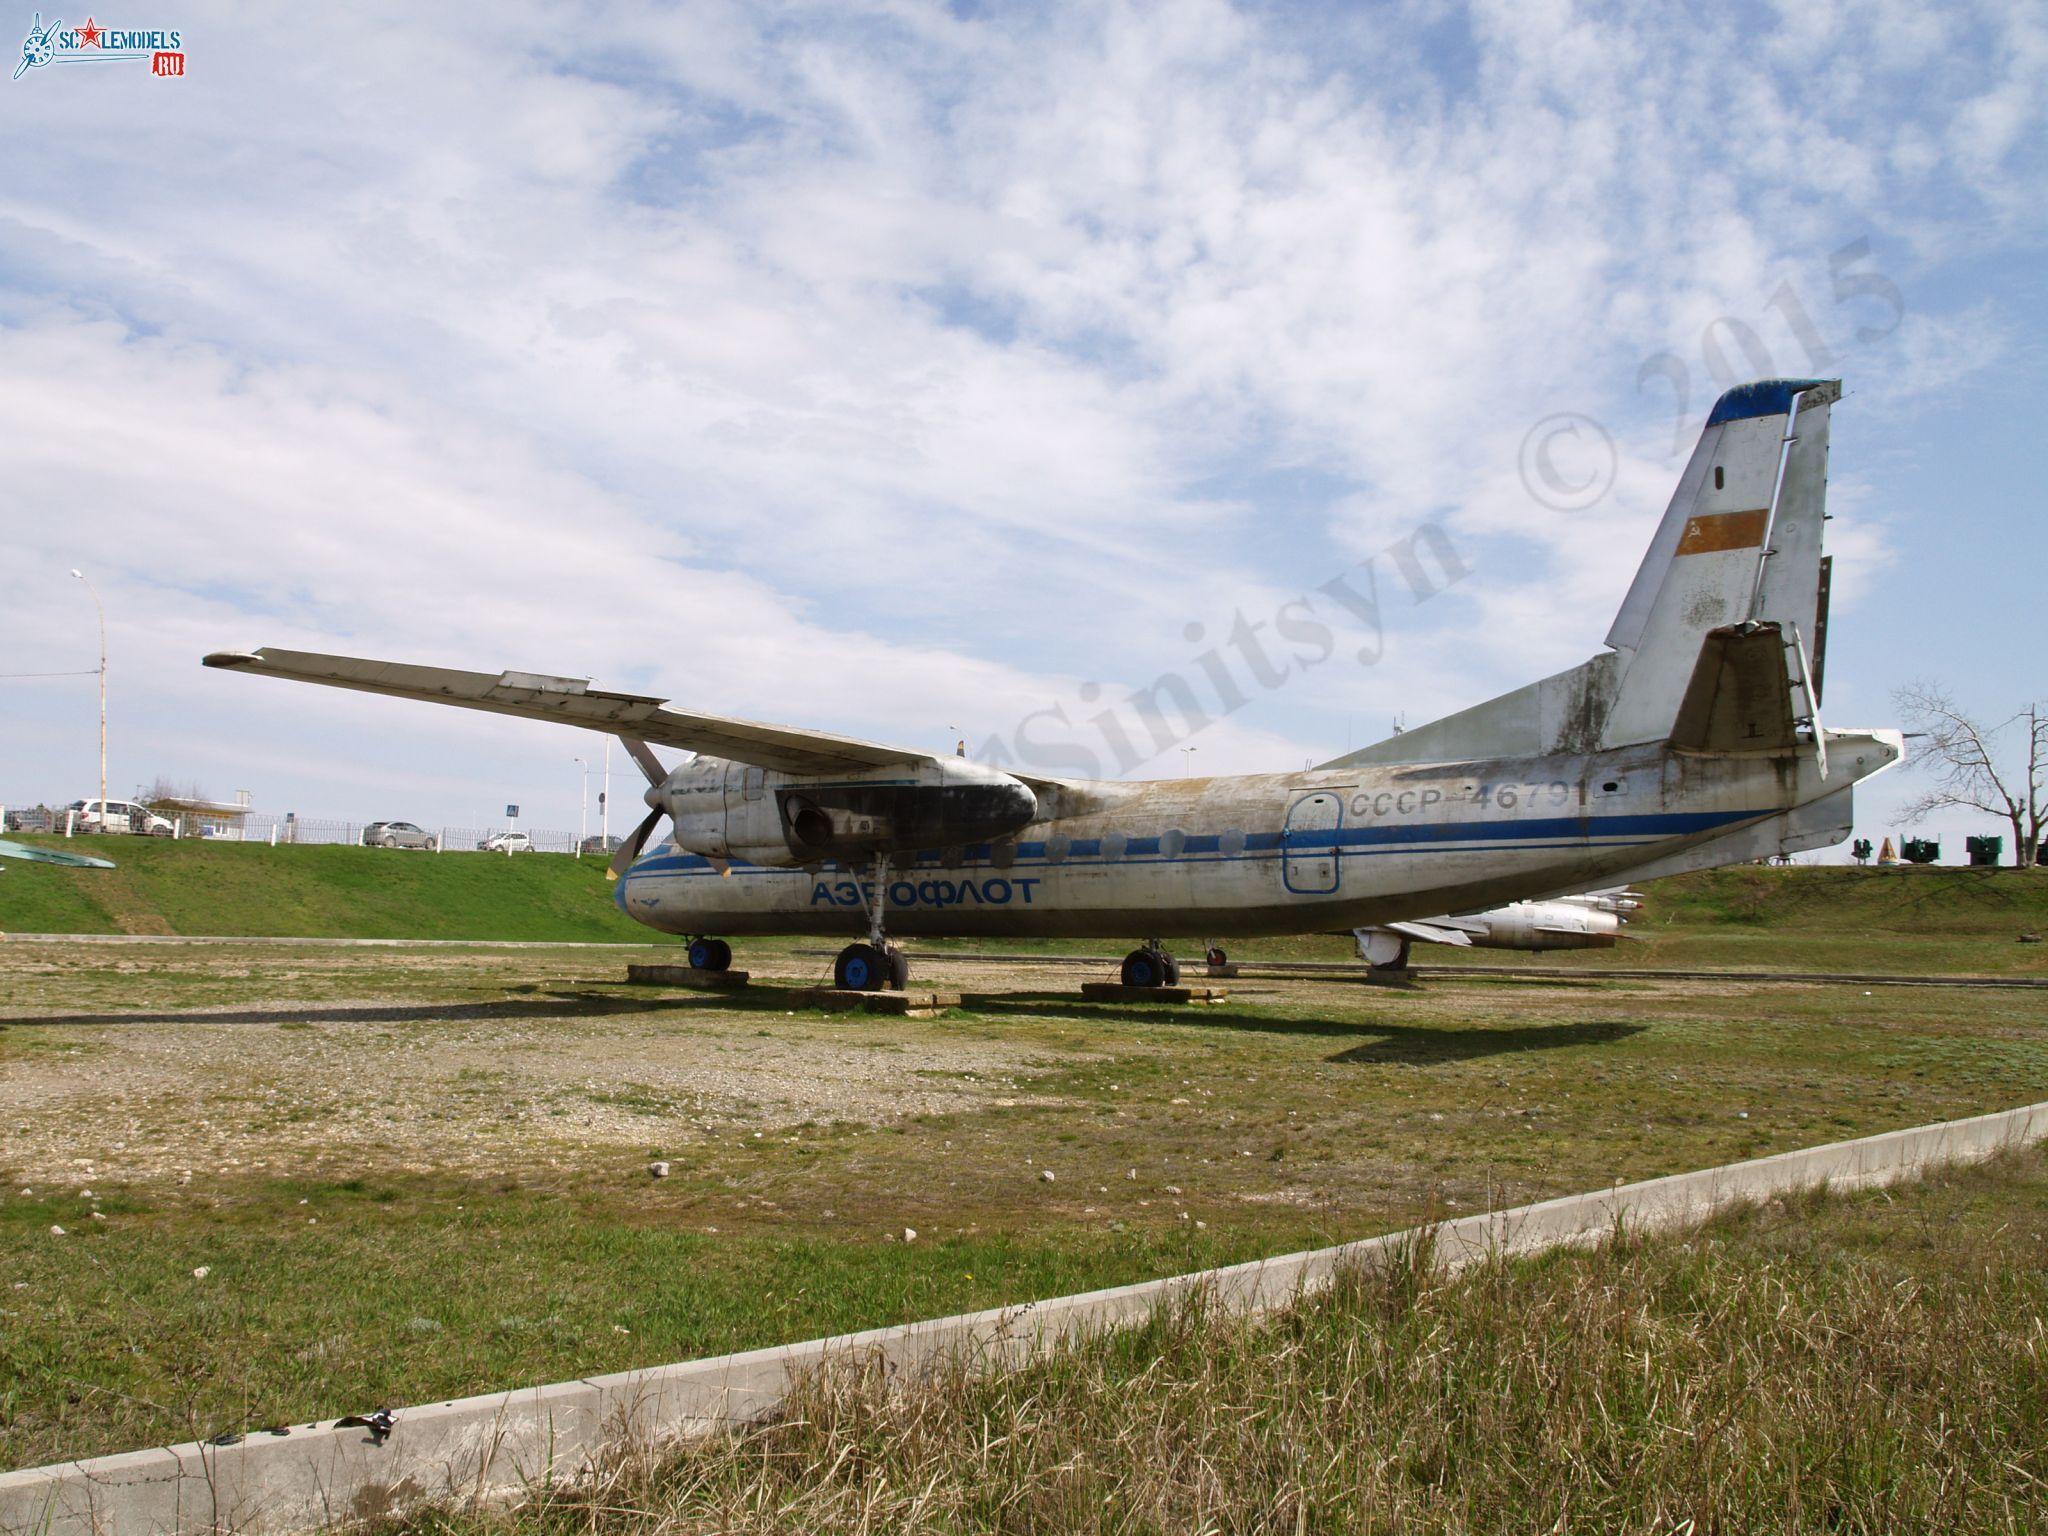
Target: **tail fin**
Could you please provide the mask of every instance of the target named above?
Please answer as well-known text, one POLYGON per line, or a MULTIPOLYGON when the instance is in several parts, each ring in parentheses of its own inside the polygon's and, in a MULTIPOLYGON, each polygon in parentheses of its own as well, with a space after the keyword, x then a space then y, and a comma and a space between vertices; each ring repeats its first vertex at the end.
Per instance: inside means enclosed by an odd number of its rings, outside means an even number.
POLYGON ((1766 380, 1731 388, 1717 402, 1606 640, 1612 650, 1582 665, 1325 764, 1330 769, 1374 762, 1443 762, 1507 755, 1583 751, 1665 740, 1700 751, 1783 751, 1794 744, 1799 723, 1817 727, 1819 648, 1825 616, 1826 563, 1821 555, 1830 407, 1840 396, 1839 380, 1766 380))
POLYGON ((1619 746, 1679 736, 1680 744, 1708 750, 1779 749, 1792 745, 1789 689, 1797 687, 1808 720, 1818 710, 1811 681, 1820 589, 1829 413, 1841 390, 1836 381, 1771 380, 1730 389, 1717 403, 1607 639, 1618 659, 1619 686, 1602 735, 1603 746, 1619 746))

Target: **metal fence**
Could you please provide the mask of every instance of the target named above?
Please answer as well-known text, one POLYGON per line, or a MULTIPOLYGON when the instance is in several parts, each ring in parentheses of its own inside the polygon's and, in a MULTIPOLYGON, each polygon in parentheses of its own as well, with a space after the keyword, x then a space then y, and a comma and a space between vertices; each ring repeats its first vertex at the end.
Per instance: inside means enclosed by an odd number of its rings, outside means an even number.
MULTIPOLYGON (((378 823, 250 812, 240 816, 213 816, 187 812, 163 816, 171 825, 168 833, 158 830, 158 835, 210 841, 319 846, 363 844, 366 832, 378 823)), ((420 828, 433 839, 431 851, 448 853, 486 851, 505 855, 527 852, 574 854, 579 844, 573 831, 536 828, 513 828, 500 824, 482 827, 450 826, 420 828)), ((0 801, 0 824, 8 831, 42 832, 57 835, 92 835, 67 808, 71 801, 11 799, 0 801)), ((587 840, 594 853, 600 840, 594 834, 587 840)), ((108 797, 116 810, 124 802, 108 797)))

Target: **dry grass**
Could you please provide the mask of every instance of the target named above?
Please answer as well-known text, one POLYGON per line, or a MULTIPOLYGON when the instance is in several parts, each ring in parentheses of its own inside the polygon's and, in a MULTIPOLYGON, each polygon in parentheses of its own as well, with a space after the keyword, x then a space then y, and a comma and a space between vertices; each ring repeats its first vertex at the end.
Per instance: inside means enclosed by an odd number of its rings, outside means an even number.
POLYGON ((852 1370, 806 1381, 776 1422, 695 1445, 667 1465, 613 1467, 598 1487, 486 1516, 417 1518, 409 1528, 474 1536, 660 1536, 684 1532, 1975 1531, 2039 1530, 2048 1504, 2047 1163, 2035 1152, 1887 1195, 1770 1203, 1683 1237, 1484 1267, 1452 1280, 1429 1275, 1418 1256, 1345 1275, 1334 1289, 1257 1324, 1231 1320, 1192 1304, 1019 1371, 983 1378, 960 1370, 905 1387, 852 1370))

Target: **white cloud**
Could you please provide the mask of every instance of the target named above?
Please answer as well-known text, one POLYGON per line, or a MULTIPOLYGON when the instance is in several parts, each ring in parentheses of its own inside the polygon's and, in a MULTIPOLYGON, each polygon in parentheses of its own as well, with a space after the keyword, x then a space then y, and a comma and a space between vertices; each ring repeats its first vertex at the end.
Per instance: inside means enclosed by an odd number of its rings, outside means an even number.
MULTIPOLYGON (((1191 659, 1184 623, 1261 613, 1434 517, 1478 568, 1450 597, 1404 614, 1396 654, 1366 677, 1320 668, 1235 716, 1205 767, 1328 740, 1348 706, 1412 721, 1574 660, 1599 639, 1712 395, 1761 359, 1777 370, 1885 365, 1887 411, 1986 369, 2007 311, 1924 299, 1915 280, 1971 240, 1950 212, 1962 198, 1993 215, 1983 240, 2039 238, 2015 185, 2038 160, 2039 29, 2024 11, 1950 19, 1901 5, 1675 19, 1566 4, 1476 6, 1455 48, 1419 10, 1306 19, 1205 2, 959 19, 940 6, 495 8, 488 19, 386 9, 327 18, 318 50, 203 14, 190 29, 193 75, 182 82, 23 80, 5 102, 40 152, 16 158, 0 212, 0 404, 23 444, 1 493, 19 582, 33 589, 96 545, 154 689, 202 719, 230 681, 191 672, 197 650, 260 639, 476 665, 583 670, 706 705, 898 737, 957 722, 978 736, 1091 680, 1137 686, 1191 659), (1568 518, 1531 503, 1514 469, 1523 432, 1559 409, 1597 417, 1620 445, 1616 491, 1568 518), (1911 309, 1895 337, 1859 352, 1854 329, 1887 313, 1869 294, 1837 304, 1829 256, 1862 234, 1911 309), (1330 489, 1277 506, 1217 487, 1300 470, 1330 489)), ((75 594, 40 594, 9 616, 16 651, 76 628, 75 594)), ((385 707, 320 696, 276 708, 374 731, 385 707)), ((520 728, 420 722, 452 754, 520 728)), ((307 770, 339 797, 347 769, 307 770)))

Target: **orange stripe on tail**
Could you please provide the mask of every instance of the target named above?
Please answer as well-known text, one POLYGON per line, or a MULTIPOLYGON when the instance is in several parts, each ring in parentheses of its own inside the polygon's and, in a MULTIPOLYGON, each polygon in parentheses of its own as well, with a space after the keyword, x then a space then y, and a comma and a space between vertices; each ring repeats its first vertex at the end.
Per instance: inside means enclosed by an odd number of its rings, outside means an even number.
POLYGON ((1688 519, 1675 552, 1677 556, 1724 551, 1758 546, 1762 543, 1769 521, 1769 508, 1694 516, 1688 519))

